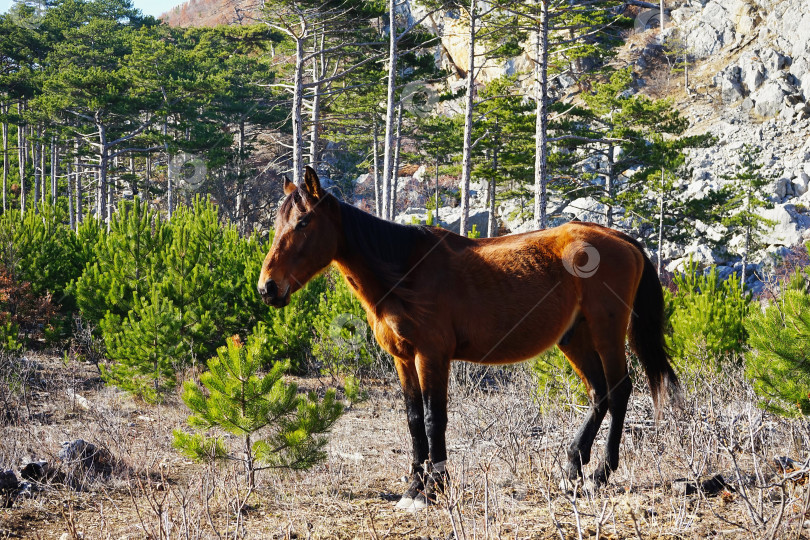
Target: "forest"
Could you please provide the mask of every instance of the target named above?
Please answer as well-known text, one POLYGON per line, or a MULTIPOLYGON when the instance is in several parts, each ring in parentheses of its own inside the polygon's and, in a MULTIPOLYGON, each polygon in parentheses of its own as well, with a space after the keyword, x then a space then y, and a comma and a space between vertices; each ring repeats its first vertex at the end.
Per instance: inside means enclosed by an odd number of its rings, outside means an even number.
MULTIPOLYGON (((712 135, 689 132, 690 122, 664 93, 639 92, 639 76, 619 52, 634 34, 653 35, 657 28, 633 28, 647 2, 582 1, 496 2, 292 2, 272 0, 239 12, 239 25, 182 28, 142 14, 129 0, 57 0, 44 3, 20 1, 0 16, 0 120, 2 124, 2 214, 0 218, 0 421, 7 436, 0 444, 0 533, 6 537, 81 538, 132 536, 150 538, 453 537, 604 537, 726 534, 802 538, 810 521, 810 493, 807 489, 810 399, 810 256, 805 245, 783 250, 755 290, 747 271, 772 223, 760 211, 770 206, 761 148, 741 147, 740 164, 702 198, 687 197, 691 150, 717 144, 712 135), (453 487, 428 512, 403 516, 393 509, 408 462, 408 436, 393 361, 374 340, 361 305, 336 269, 318 276, 281 311, 266 307, 256 291, 256 280, 270 244, 284 177, 300 185, 306 165, 315 168, 332 194, 386 220, 448 227, 461 235, 489 237, 558 225, 570 220, 569 204, 585 195, 599 201, 599 222, 639 238, 656 264, 666 297, 667 343, 685 388, 685 402, 654 424, 649 393, 632 359, 634 392, 617 480, 602 493, 571 493, 557 486, 566 443, 589 399, 562 353, 555 348, 523 365, 500 368, 453 365, 450 442, 454 454, 453 487), (667 272, 664 245, 697 239, 742 261, 733 274, 691 261, 680 272, 667 272), (489 211, 481 229, 471 219, 481 207, 489 211), (452 226, 441 220, 448 208, 459 216, 452 226), (425 218, 402 217, 417 207, 425 218)), ((694 60, 683 42, 671 41, 657 48, 660 72, 679 82, 694 60)))

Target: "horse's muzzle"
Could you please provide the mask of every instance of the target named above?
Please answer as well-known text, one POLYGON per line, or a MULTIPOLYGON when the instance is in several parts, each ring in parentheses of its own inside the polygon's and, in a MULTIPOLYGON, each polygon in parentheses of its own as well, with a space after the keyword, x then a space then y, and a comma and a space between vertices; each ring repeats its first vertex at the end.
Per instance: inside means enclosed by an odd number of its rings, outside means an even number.
POLYGON ((271 306, 279 308, 285 307, 289 303, 290 297, 290 287, 288 286, 284 294, 280 295, 278 287, 274 280, 269 279, 265 281, 264 286, 258 286, 258 291, 264 303, 271 306))

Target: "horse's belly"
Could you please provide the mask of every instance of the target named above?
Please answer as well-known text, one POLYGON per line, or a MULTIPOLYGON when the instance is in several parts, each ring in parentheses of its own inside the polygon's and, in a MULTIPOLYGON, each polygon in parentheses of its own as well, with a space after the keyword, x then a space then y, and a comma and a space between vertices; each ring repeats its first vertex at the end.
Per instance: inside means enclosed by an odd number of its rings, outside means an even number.
POLYGON ((551 320, 540 317, 526 317, 513 322, 503 319, 491 325, 489 329, 466 328, 464 333, 467 337, 458 343, 454 359, 489 364, 495 364, 519 362, 533 357, 554 346, 573 321, 573 315, 564 314, 564 318, 559 316, 551 320))

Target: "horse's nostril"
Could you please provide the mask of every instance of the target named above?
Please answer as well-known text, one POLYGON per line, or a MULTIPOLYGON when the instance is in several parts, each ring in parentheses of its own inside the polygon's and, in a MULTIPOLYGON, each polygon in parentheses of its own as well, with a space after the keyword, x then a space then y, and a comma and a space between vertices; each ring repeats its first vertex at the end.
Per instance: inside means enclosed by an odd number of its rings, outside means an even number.
POLYGON ((267 280, 265 287, 265 292, 269 297, 274 298, 278 295, 278 288, 276 284, 273 280, 267 280))

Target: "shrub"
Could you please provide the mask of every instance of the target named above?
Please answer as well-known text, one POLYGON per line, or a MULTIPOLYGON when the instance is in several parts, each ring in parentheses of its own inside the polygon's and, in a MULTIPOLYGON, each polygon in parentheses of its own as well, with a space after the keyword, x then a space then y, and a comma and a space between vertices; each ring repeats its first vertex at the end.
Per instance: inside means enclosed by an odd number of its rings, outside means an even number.
POLYGON ((168 391, 176 386, 176 372, 178 367, 188 363, 189 348, 181 337, 183 322, 181 312, 155 287, 149 295, 136 299, 135 306, 130 312, 122 325, 112 317, 103 319, 102 324, 110 365, 102 368, 102 375, 105 380, 150 402, 160 401, 168 391))
POLYGON ((746 320, 745 326, 750 335, 749 342, 751 350, 746 354, 746 374, 753 382, 755 391, 762 399, 763 406, 767 409, 787 416, 810 415, 810 297, 804 277, 810 277, 810 271, 805 274, 797 273, 787 285, 781 296, 777 298, 764 310, 754 310, 746 320))
POLYGON ((168 242, 169 230, 157 214, 149 210, 147 205, 137 200, 133 202, 125 202, 112 217, 109 233, 96 229, 95 220, 89 219, 80 229, 80 236, 87 235, 96 238, 94 253, 81 276, 72 287, 79 308, 85 318, 96 325, 106 318, 108 327, 121 322, 134 307, 137 299, 148 295, 156 278, 163 274, 164 262, 160 252, 168 242))
POLYGON ((88 252, 82 248, 79 236, 63 224, 65 217, 63 210, 47 205, 42 205, 38 213, 27 211, 22 219, 18 210, 11 210, 0 216, 0 265, 4 266, 11 279, 18 283, 29 282, 33 295, 44 296, 49 292, 58 303, 63 303, 69 310, 73 303, 64 301, 68 284, 81 275, 87 261, 88 252))
POLYGON ((42 296, 35 294, 31 283, 15 281, 5 269, 0 265, 0 349, 11 351, 15 351, 30 345, 35 341, 48 338, 55 333, 54 323, 57 309, 53 303, 49 294, 42 296))
POLYGON ((342 405, 336 401, 334 390, 328 390, 321 401, 313 392, 306 397, 299 394, 295 383, 285 383, 282 376, 289 367, 289 362, 275 361, 267 374, 262 375, 259 370, 266 361, 265 340, 260 337, 264 332, 259 331, 243 346, 237 336, 227 340, 227 346, 218 349, 217 356, 208 361, 209 370, 201 375, 200 380, 205 390, 192 381, 184 385, 183 400, 194 413, 188 418, 189 426, 206 431, 218 428, 239 438, 242 442, 240 454, 231 453, 223 438, 201 434, 188 434, 180 430, 174 431, 174 446, 188 456, 198 460, 238 460, 244 462, 249 487, 255 487, 255 471, 267 468, 307 469, 325 458, 324 447, 327 441, 326 434, 342 413, 342 405))
POLYGON ((333 376, 350 376, 355 378, 372 365, 374 360, 372 348, 376 346, 368 326, 365 312, 359 300, 354 296, 346 282, 338 273, 333 271, 326 275, 327 293, 320 296, 317 312, 313 320, 314 337, 312 347, 312 354, 318 361, 321 372, 333 376))
POLYGON ((539 395, 548 397, 557 401, 564 398, 567 403, 585 404, 589 401, 584 387, 565 356, 558 347, 554 347, 537 356, 531 363, 532 371, 537 380, 539 395))
MULTIPOLYGON (((746 332, 744 323, 752 296, 741 289, 740 282, 736 275, 732 275, 725 281, 720 280, 715 266, 706 274, 701 273, 691 261, 686 271, 675 275, 673 281, 676 288, 675 294, 665 289, 666 310, 668 315, 670 330, 667 337, 667 343, 676 359, 680 359, 684 367, 705 357, 704 353, 717 362, 726 357, 742 352, 746 342, 746 332)), ((721 367, 718 362, 715 367, 721 367)))
POLYGON ((289 359, 292 372, 300 374, 306 371, 312 361, 313 333, 314 321, 318 314, 321 297, 326 293, 326 278, 322 275, 312 280, 303 288, 291 297, 290 304, 282 309, 269 308, 265 307, 266 332, 262 335, 267 341, 267 346, 272 352, 272 357, 281 357, 289 359))
POLYGON ((232 225, 221 225, 216 207, 209 201, 197 198, 192 207, 179 207, 170 222, 164 222, 141 201, 125 203, 113 217, 109 233, 98 230, 98 226, 82 226, 78 235, 96 239, 93 260, 73 286, 82 315, 89 323, 99 327, 112 364, 105 371, 108 380, 149 400, 155 400, 172 387, 176 369, 194 362, 195 358, 211 356, 227 335, 240 332, 246 333, 269 311, 261 302, 254 285, 265 247, 256 237, 242 239, 232 225), (155 319, 167 323, 166 336, 171 341, 161 342, 153 330, 155 319))

